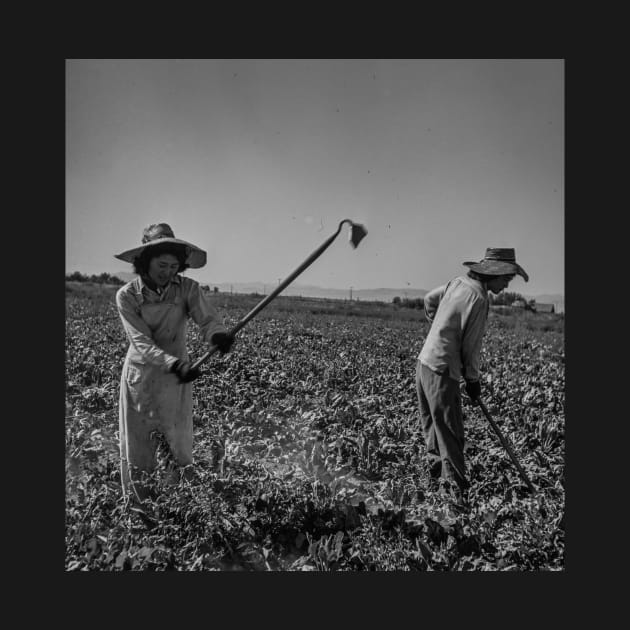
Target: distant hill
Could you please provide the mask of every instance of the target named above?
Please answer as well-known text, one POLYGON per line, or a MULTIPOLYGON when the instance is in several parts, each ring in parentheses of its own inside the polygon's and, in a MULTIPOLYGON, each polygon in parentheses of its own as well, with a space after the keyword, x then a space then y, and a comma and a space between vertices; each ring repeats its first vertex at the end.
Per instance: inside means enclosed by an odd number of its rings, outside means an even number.
MULTIPOLYGON (((352 288, 352 298, 364 301, 376 301, 391 302, 395 296, 412 299, 424 296, 428 292, 423 289, 405 288, 396 289, 392 288, 358 289, 352 288)), ((281 295, 290 296, 318 297, 332 299, 350 299, 350 289, 339 289, 327 288, 311 285, 304 285, 297 283, 292 283, 282 291, 281 295)), ((267 295, 277 287, 277 283, 249 282, 219 283, 201 282, 211 287, 217 286, 220 292, 230 292, 246 294, 255 293, 267 295)), ((133 280, 137 274, 126 272, 116 272, 112 274, 126 282, 133 280)))
MULTIPOLYGON (((391 302, 396 297, 414 299, 423 297, 428 291, 424 289, 407 287, 401 288, 352 289, 352 299, 357 299, 361 301, 372 301, 391 302)), ((350 289, 338 289, 292 283, 282 291, 281 295, 294 296, 315 297, 333 299, 350 299, 350 289)), ((254 293, 267 295, 277 287, 277 283, 249 282, 221 283, 201 282, 211 287, 217 286, 220 292, 230 292, 247 294, 254 293)), ((560 294, 546 294, 537 296, 523 295, 527 300, 534 299, 539 303, 548 303, 556 305, 556 311, 561 313, 564 309, 564 296, 560 294)), ((116 272, 112 274, 127 282, 133 280, 137 275, 129 272, 116 272)))
MULTIPOLYGON (((311 285, 302 285, 294 282, 284 289, 281 294, 287 296, 297 296, 336 299, 349 299, 351 295, 353 300, 391 302, 395 296, 412 299, 425 296, 427 290, 410 288, 404 289, 385 288, 367 289, 341 289, 327 288, 311 285)), ((254 282, 250 283, 207 283, 211 287, 217 286, 221 292, 248 293, 257 293, 267 295, 276 288, 277 284, 254 282)))

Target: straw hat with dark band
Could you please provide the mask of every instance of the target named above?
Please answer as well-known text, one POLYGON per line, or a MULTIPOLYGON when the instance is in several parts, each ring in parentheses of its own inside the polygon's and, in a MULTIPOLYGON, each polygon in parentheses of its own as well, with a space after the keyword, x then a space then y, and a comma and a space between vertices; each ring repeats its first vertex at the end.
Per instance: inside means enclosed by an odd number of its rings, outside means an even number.
POLYGON ((187 254, 186 262, 190 268, 199 268, 205 265, 207 256, 205 251, 190 243, 176 238, 170 226, 164 222, 157 224, 153 224, 144 229, 141 246, 125 251, 114 256, 118 259, 131 263, 146 249, 150 247, 169 243, 174 245, 183 246, 187 254))
POLYGON ((478 262, 466 262, 462 263, 473 271, 481 274, 490 275, 500 275, 517 274, 523 277, 525 281, 528 281, 528 275, 521 266, 516 263, 514 248, 487 248, 484 259, 478 262))

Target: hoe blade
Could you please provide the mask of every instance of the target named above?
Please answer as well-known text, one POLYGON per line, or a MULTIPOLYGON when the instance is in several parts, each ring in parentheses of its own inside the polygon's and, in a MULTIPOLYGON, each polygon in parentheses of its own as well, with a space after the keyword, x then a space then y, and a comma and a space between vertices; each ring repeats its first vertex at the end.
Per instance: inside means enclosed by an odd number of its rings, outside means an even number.
POLYGON ((362 224, 354 223, 351 226, 349 237, 350 242, 355 249, 360 242, 367 234, 367 230, 362 224))

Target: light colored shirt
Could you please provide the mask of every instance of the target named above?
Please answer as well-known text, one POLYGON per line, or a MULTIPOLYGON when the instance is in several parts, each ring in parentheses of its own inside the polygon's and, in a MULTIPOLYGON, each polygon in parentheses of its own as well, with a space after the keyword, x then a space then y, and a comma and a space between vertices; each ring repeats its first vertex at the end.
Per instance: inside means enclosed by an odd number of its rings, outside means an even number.
POLYGON ((489 300, 486 286, 481 282, 465 276, 459 276, 448 283, 434 289, 425 295, 424 300, 425 315, 431 323, 430 329, 418 358, 419 361, 434 371, 441 374, 447 370, 450 378, 459 381, 463 378, 469 381, 479 380, 479 366, 482 338, 485 331, 489 307, 489 300))
POLYGON ((116 295, 116 303, 123 326, 130 343, 127 355, 127 361, 137 365, 157 366, 163 372, 168 372, 178 359, 188 360, 186 345, 187 320, 190 316, 199 327, 203 340, 209 343, 213 334, 217 332, 227 332, 209 298, 194 279, 176 275, 168 285, 158 293, 147 286, 140 276, 120 288, 116 295))

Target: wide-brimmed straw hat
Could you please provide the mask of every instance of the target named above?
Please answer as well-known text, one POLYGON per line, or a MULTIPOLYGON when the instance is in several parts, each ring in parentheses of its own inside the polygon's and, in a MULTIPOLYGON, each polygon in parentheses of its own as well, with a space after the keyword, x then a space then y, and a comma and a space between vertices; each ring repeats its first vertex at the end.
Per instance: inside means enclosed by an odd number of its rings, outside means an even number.
POLYGON ((207 256, 205 251, 194 245, 188 242, 175 238, 173 231, 169 225, 164 223, 150 225, 144 229, 142 239, 142 245, 115 255, 115 258, 131 263, 146 249, 153 246, 168 243, 184 247, 187 255, 186 262, 190 268, 199 268, 205 266, 207 256))
POLYGON ((514 248, 487 248, 484 259, 478 262, 466 262, 462 263, 473 271, 481 274, 490 275, 500 275, 517 274, 523 277, 526 282, 528 281, 528 275, 520 265, 516 263, 514 248))

